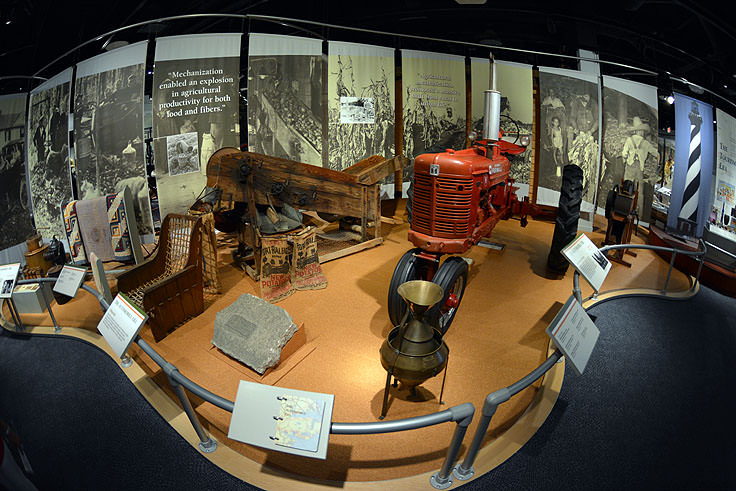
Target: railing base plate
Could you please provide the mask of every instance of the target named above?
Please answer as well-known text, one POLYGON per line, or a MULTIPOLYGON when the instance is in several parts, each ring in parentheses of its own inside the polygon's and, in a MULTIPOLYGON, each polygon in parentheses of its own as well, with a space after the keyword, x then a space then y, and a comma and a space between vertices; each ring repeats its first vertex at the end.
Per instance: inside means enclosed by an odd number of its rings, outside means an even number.
POLYGON ((435 488, 441 490, 449 488, 453 483, 452 476, 448 475, 446 479, 441 479, 438 471, 431 476, 430 481, 431 485, 435 488))
POLYGON ((468 480, 475 476, 474 466, 473 468, 472 466, 468 469, 463 469, 460 463, 454 467, 453 472, 453 476, 459 480, 468 480))
POLYGON ((217 448, 218 444, 217 443, 214 439, 210 438, 208 441, 204 442, 199 442, 198 446, 200 450, 204 453, 210 453, 214 452, 217 448))

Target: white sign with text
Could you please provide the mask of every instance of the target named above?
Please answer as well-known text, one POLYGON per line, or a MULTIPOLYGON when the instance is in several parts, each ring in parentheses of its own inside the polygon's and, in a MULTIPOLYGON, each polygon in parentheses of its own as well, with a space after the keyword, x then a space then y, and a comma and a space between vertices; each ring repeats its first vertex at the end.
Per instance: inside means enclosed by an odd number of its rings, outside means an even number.
POLYGON ((20 263, 13 263, 0 266, 0 298, 11 298, 14 288, 20 266, 20 263))
POLYGON ((605 256, 586 235, 581 233, 576 239, 562 249, 561 253, 578 271, 594 289, 597 293, 611 268, 611 263, 605 256))
POLYGON ((546 332, 560 350, 571 363, 573 368, 578 375, 582 375, 599 336, 600 332, 581 305, 574 296, 570 296, 566 303, 546 330, 546 332))
POLYGON ((69 265, 65 265, 60 273, 54 286, 53 291, 74 298, 77 292, 84 280, 87 270, 83 267, 77 267, 69 265))
POLYGON ((147 318, 144 312, 139 309, 123 294, 118 294, 108 308, 97 327, 98 331, 100 332, 117 355, 122 358, 129 347, 137 335, 147 318))

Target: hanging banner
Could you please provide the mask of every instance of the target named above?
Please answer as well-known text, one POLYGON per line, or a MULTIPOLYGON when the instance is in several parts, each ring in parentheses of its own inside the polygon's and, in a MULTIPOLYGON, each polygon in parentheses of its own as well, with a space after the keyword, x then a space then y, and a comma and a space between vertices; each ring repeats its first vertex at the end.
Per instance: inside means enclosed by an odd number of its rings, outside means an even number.
MULTIPOLYGON (((530 144, 522 154, 507 156, 511 164, 511 175, 519 189, 516 194, 521 198, 528 195, 533 152, 532 133, 534 113, 532 67, 528 65, 496 60, 494 64, 496 72, 496 88, 501 94, 501 112, 500 125, 504 133, 503 139, 518 144, 521 136, 526 135, 530 136, 530 144)), ((484 110, 484 91, 490 89, 490 60, 483 58, 471 58, 471 85, 472 89, 471 100, 472 129, 480 133, 482 129, 484 110)))
POLYGON ((251 151, 314 165, 322 166, 322 124, 323 120, 322 91, 322 41, 317 39, 255 33, 249 34, 248 80, 248 144, 251 151))
POLYGON ((603 104, 604 116, 601 175, 597 201, 598 213, 604 215, 607 195, 615 185, 621 186, 622 179, 634 181, 638 186, 638 206, 637 210, 641 225, 646 226, 650 221, 651 209, 655 185, 658 179, 659 150, 657 146, 658 124, 658 103, 656 87, 608 76, 603 76, 603 104))
POLYGON ((69 158, 69 123, 70 91, 72 68, 70 68, 45 82, 31 92, 29 108, 27 141, 27 157, 30 187, 35 225, 44 237, 49 239, 55 235, 66 244, 65 228, 61 214, 61 206, 73 198, 69 158))
POLYGON ((380 155, 386 158, 393 158, 395 149, 395 73, 394 50, 389 48, 341 42, 329 42, 328 49, 328 162, 331 169, 342 170, 372 155, 380 155))
POLYGON ((153 117, 154 157, 159 208, 161 220, 169 213, 185 213, 202 193, 206 185, 206 166, 211 155, 222 147, 240 147, 239 108, 240 34, 202 34, 157 38, 156 42, 153 90, 153 117))
POLYGON ((136 221, 140 235, 154 234, 147 183, 143 134, 143 101, 147 42, 141 42, 102 54, 77 64, 74 103, 75 166, 78 197, 83 200, 121 192, 127 185, 133 197, 136 221))
POLYGON ((539 72, 539 86, 541 102, 540 123, 540 142, 537 204, 554 206, 558 206, 561 183, 562 168, 568 164, 578 165, 584 172, 581 212, 593 212, 597 183, 600 142, 600 121, 598 76, 570 70, 540 67, 539 72))
POLYGON ((712 106, 679 93, 675 93, 675 113, 676 141, 673 186, 667 224, 669 228, 677 228, 678 218, 689 220, 696 223, 695 237, 702 237, 702 229, 711 211, 711 186, 714 149, 713 116, 712 106))
POLYGON ((0 96, 0 221, 3 231, 0 235, 0 251, 22 243, 33 231, 28 195, 25 161, 25 121, 26 94, 13 94, 5 96, 0 96))
POLYGON ((715 187, 711 212, 711 222, 723 231, 725 236, 736 242, 736 119, 719 109, 716 109, 717 131, 717 166, 715 176, 715 187))
POLYGON ((423 153, 440 152, 448 148, 461 149, 465 147, 466 131, 466 102, 465 61, 464 57, 423 51, 402 50, 403 127, 404 143, 404 155, 411 159, 423 153))

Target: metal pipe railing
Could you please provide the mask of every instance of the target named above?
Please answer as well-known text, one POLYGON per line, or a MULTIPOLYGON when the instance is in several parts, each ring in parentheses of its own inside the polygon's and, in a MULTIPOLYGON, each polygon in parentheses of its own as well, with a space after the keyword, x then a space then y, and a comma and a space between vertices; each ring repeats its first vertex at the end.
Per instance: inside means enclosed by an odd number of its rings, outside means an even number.
POLYGON ((412 430, 452 421, 457 423, 453 437, 440 470, 433 474, 430 479, 431 485, 438 489, 445 489, 452 485, 453 480, 451 475, 452 467, 458 455, 466 432, 475 412, 475 407, 471 403, 467 402, 443 411, 431 414, 392 421, 364 423, 332 423, 330 432, 334 434, 373 434, 412 430))
MULTIPOLYGON (((604 253, 614 250, 629 249, 640 249, 664 252, 668 252, 672 254, 664 286, 660 293, 666 295, 668 286, 675 263, 677 254, 688 256, 694 256, 699 258, 699 263, 695 281, 692 288, 696 286, 699 280, 707 248, 704 240, 701 237, 698 244, 698 250, 695 251, 643 244, 619 244, 603 246, 598 250, 604 253)), ((581 304, 583 301, 580 289, 579 279, 580 273, 575 269, 573 279, 573 293, 581 304)))
POLYGON ((527 375, 518 381, 504 388, 498 390, 487 395, 482 408, 480 421, 473 438, 472 442, 462 463, 455 467, 453 474, 458 480, 467 480, 474 476, 475 472, 473 466, 493 416, 497 410, 498 406, 528 387, 539 378, 546 374, 563 355, 559 350, 555 350, 551 356, 546 359, 543 363, 527 375))
MULTIPOLYGON (((437 413, 391 421, 363 423, 331 423, 330 432, 334 434, 354 434, 358 435, 388 433, 422 428, 448 422, 456 422, 456 428, 441 469, 431 476, 430 482, 436 489, 445 489, 452 484, 452 468, 459 454, 462 442, 475 411, 474 406, 467 402, 437 413)), ((208 453, 215 451, 218 444, 203 428, 192 406, 185 389, 203 400, 232 413, 234 406, 234 402, 224 398, 200 386, 179 372, 178 368, 170 363, 142 338, 138 335, 134 341, 165 373, 200 441, 198 445, 203 452, 208 453)), ((81 287, 97 298, 103 312, 110 306, 102 294, 84 283, 81 287)), ((17 284, 48 283, 55 283, 57 278, 34 278, 36 279, 19 280, 17 284)), ((50 314, 54 320, 51 307, 47 304, 50 314)), ((53 320, 57 332, 61 330, 53 320)))
MULTIPOLYGON (((463 462, 454 468, 453 475, 460 480, 467 480, 474 476, 474 470, 473 465, 483 442, 491 420, 497 410, 498 406, 531 385, 535 381, 547 373, 564 355, 556 349, 541 365, 517 382, 487 395, 481 413, 481 419, 465 458, 463 462)), ((605 246, 598 249, 602 252, 621 249, 643 249, 666 252, 671 252, 672 256, 664 288, 661 292, 664 296, 673 269, 677 253, 690 256, 696 256, 700 258, 698 271, 696 279, 696 285, 699 278, 706 251, 704 241, 700 238, 699 245, 699 250, 695 251, 680 250, 661 246, 626 244, 620 244, 605 246)), ((572 294, 582 306, 583 300, 580 285, 579 272, 575 269, 573 277, 573 289, 572 294)))
MULTIPOLYGON (((564 355, 556 349, 542 364, 518 381, 487 395, 481 412, 482 416, 464 461, 452 468, 459 454, 462 442, 475 411, 474 405, 467 402, 437 413, 391 421, 362 423, 331 423, 330 430, 331 434, 351 434, 360 435, 385 433, 412 430, 453 421, 457 424, 441 469, 431 476, 430 484, 437 489, 445 489, 452 485, 452 475, 460 480, 470 479, 475 474, 473 466, 492 418, 497 410, 498 406, 525 389, 549 371, 564 355)), ((234 403, 200 386, 179 372, 178 368, 166 360, 138 335, 134 341, 157 364, 162 368, 200 440, 199 447, 203 452, 213 452, 218 445, 203 428, 192 406, 185 389, 203 400, 229 412, 233 411, 234 403)), ((699 279, 706 251, 705 243, 701 238, 698 251, 689 251, 650 245, 620 244, 605 246, 598 250, 604 252, 620 249, 643 249, 673 253, 663 294, 665 294, 677 254, 700 257, 696 283, 699 279)), ((109 308, 109 304, 101 293, 84 283, 81 287, 97 298, 104 313, 109 308)), ((573 276, 573 295, 582 304, 583 300, 580 286, 579 273, 576 269, 573 276)), ((47 282, 55 283, 57 278, 38 278, 18 281, 18 285, 47 282)), ((11 297, 10 309, 16 323, 21 329, 20 314, 15 313, 11 297)), ((46 304, 57 332, 61 330, 53 316, 51 306, 46 304)))

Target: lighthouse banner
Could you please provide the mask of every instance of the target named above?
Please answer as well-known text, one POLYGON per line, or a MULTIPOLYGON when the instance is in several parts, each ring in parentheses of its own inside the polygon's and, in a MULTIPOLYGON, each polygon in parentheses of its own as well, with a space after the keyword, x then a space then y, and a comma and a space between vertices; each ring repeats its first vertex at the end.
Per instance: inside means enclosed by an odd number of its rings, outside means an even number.
POLYGON ((202 194, 206 185, 206 171, 208 160, 214 152, 224 147, 240 147, 239 109, 239 79, 241 38, 239 34, 204 34, 156 38, 152 101, 154 157, 160 220, 170 213, 185 213, 190 205, 202 194))
POLYGON ((675 93, 675 118, 676 136, 674 173, 670 207, 668 215, 668 228, 677 229, 679 220, 688 220, 696 223, 695 236, 700 237, 706 220, 711 210, 711 180, 714 150, 713 115, 712 106, 679 93, 675 93))
POLYGON ((143 105, 146 51, 148 43, 144 41, 107 52, 77 64, 74 98, 74 137, 76 180, 79 199, 88 199, 120 192, 127 185, 133 197, 136 222, 140 235, 154 237, 146 172, 143 120, 143 105))

